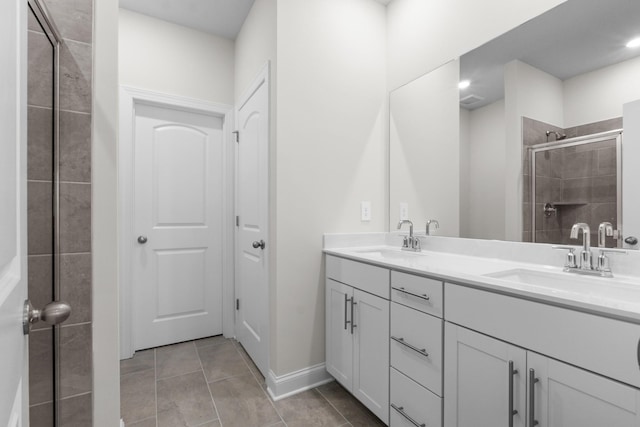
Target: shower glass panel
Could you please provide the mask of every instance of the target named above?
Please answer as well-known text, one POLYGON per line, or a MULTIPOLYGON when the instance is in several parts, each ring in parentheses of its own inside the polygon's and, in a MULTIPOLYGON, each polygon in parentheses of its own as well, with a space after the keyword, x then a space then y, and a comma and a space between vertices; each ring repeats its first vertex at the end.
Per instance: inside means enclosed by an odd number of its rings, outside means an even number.
POLYGON ((561 244, 579 244, 578 240, 570 239, 570 231, 573 224, 580 222, 587 223, 591 231, 591 241, 595 245, 597 241, 598 224, 609 222, 614 230, 614 236, 606 237, 606 247, 622 247, 621 242, 617 237, 622 226, 621 207, 621 131, 615 131, 538 145, 531 147, 531 199, 531 210, 532 238, 534 242, 561 244))
MULTIPOLYGON (((58 106, 58 79, 60 37, 45 7, 37 0, 28 0, 28 104, 27 108, 28 138, 27 172, 28 216, 28 297, 35 308, 40 309, 59 298, 58 223, 58 136, 59 111, 58 106)), ((50 326, 43 322, 33 324, 29 337, 29 398, 31 426, 57 426, 59 391, 59 326, 50 326)))

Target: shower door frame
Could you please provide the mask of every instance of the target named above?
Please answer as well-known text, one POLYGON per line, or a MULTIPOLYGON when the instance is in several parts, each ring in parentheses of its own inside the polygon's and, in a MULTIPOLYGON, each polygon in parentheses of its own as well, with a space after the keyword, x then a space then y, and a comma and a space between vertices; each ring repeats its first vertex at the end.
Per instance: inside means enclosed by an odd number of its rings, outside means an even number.
MULTIPOLYGON (((60 175, 60 62, 60 58, 63 41, 61 34, 54 22, 50 13, 43 0, 27 0, 29 10, 33 13, 53 48, 53 99, 52 108, 53 118, 52 129, 53 157, 52 161, 53 213, 52 223, 53 227, 53 244, 52 248, 53 256, 53 284, 53 301, 60 301, 60 175)), ((54 363, 53 376, 53 426, 56 427, 60 425, 59 403, 60 399, 60 324, 53 327, 53 359, 54 363)))
POLYGON ((622 221, 622 139, 623 129, 617 129, 609 131, 567 139, 560 142, 557 141, 539 144, 529 147, 530 155, 530 192, 531 214, 531 240, 534 244, 536 241, 536 154, 541 152, 605 141, 616 139, 616 205, 617 225, 616 229, 617 233, 616 239, 618 248, 622 247, 623 226, 622 221))

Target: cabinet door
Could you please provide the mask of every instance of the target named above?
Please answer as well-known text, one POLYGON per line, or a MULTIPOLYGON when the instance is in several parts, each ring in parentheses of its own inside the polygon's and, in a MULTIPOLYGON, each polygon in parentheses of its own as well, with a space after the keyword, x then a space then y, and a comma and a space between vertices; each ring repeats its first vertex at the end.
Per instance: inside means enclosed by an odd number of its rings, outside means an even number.
POLYGON ((354 300, 356 304, 354 314, 355 327, 354 340, 354 368, 353 393, 358 399, 388 425, 389 406, 389 301, 379 297, 354 289, 354 300))
POLYGON ((527 353, 528 368, 532 370, 537 381, 530 387, 533 391, 533 418, 539 422, 538 427, 600 427, 604 426, 627 427, 636 427, 640 425, 640 391, 634 388, 592 373, 548 358, 532 352, 527 353))
POLYGON ((503 427, 524 427, 526 407, 526 350, 452 324, 445 323, 445 347, 444 426, 449 427, 475 427, 480 426, 503 427), (510 362, 513 362, 513 368, 517 373, 510 375, 510 362), (509 413, 510 403, 517 414, 509 413))
POLYGON ((327 278, 326 283, 326 368, 329 373, 348 390, 352 391, 353 381, 353 338, 351 326, 351 308, 353 293, 353 288, 327 278))

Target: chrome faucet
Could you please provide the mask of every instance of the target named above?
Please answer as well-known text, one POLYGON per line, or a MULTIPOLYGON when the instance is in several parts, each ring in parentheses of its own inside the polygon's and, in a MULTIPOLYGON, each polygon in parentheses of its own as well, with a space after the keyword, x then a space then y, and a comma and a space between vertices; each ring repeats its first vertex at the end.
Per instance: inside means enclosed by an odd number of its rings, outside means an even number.
POLYGON ((409 236, 404 236, 402 250, 418 252, 421 251, 420 241, 418 237, 414 237, 413 232, 413 225, 412 221, 408 220, 400 220, 397 227, 398 231, 402 226, 404 224, 409 224, 409 236))
POLYGON ((574 239, 578 239, 579 232, 582 231, 583 241, 583 248, 580 254, 580 259, 579 268, 583 270, 592 270, 592 259, 590 247, 590 228, 588 224, 584 223, 577 223, 572 226, 570 238, 574 239))
POLYGON ((626 254, 626 251, 611 249, 604 249, 604 245, 605 235, 611 236, 613 233, 611 223, 604 222, 599 225, 598 236, 600 251, 595 268, 592 263, 592 257, 590 245, 590 229, 588 225, 584 223, 577 223, 572 226, 570 238, 574 239, 578 239, 579 232, 582 231, 583 235, 583 247, 581 252, 579 265, 576 264, 576 258, 573 252, 575 248, 568 246, 554 246, 553 249, 565 249, 569 250, 564 268, 565 272, 573 272, 581 274, 596 275, 604 277, 613 277, 608 258, 606 253, 619 254, 626 254))
POLYGON ((603 222, 599 224, 598 231, 598 247, 603 249, 606 245, 606 236, 613 236, 613 228, 611 223, 609 222, 603 222))
POLYGON ((430 234, 430 225, 433 224, 437 230, 439 227, 439 223, 437 220, 431 219, 426 221, 426 235, 429 236, 430 234))

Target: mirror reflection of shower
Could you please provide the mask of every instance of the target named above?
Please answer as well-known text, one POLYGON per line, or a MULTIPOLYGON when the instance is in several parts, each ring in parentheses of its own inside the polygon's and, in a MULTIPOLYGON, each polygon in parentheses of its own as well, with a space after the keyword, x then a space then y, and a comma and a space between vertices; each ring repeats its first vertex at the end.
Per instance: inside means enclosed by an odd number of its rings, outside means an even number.
POLYGON ((525 117, 523 123, 525 139, 523 143, 525 147, 523 190, 523 241, 559 244, 578 244, 569 237, 572 224, 579 222, 588 223, 592 232, 591 241, 597 241, 597 231, 600 225, 610 223, 614 232, 602 243, 607 247, 622 247, 621 230, 622 226, 621 209, 621 167, 622 119, 593 123, 565 130, 557 128, 540 132, 543 123, 525 117))
POLYGON ((567 136, 566 134, 562 134, 556 131, 552 131, 548 130, 545 133, 547 138, 547 142, 550 142, 550 136, 552 135, 556 136, 554 137, 556 138, 551 140, 554 141, 563 140, 567 138, 567 136))

